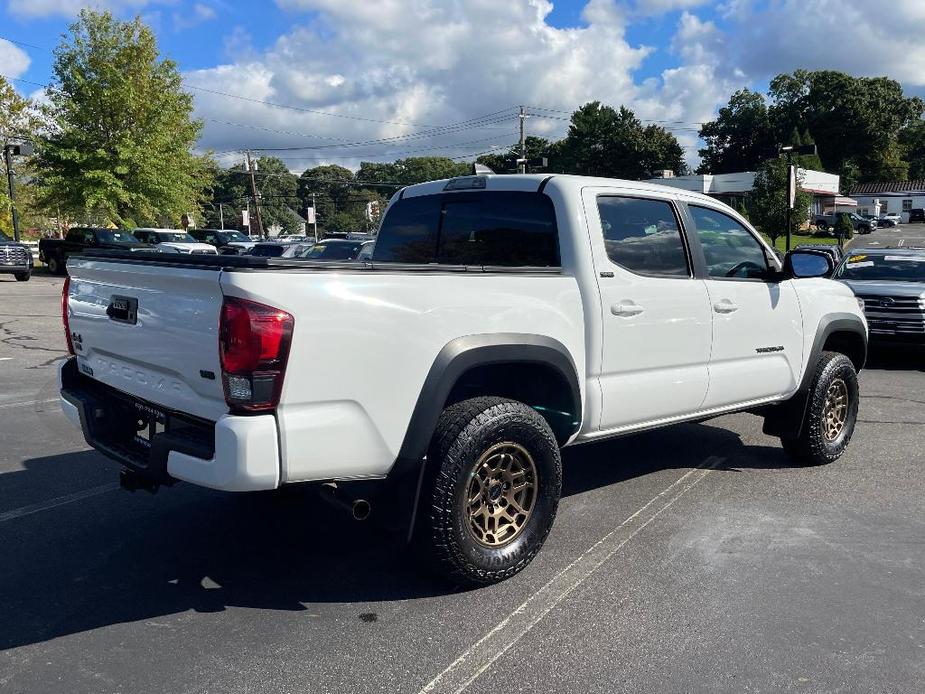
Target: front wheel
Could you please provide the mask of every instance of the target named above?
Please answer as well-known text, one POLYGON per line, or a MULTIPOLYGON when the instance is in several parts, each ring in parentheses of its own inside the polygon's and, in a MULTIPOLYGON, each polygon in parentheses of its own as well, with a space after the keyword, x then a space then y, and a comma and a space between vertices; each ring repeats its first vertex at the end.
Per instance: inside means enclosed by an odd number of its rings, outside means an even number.
POLYGON ((423 552, 439 572, 454 582, 468 586, 491 584, 511 577, 527 566, 540 550, 552 527, 561 491, 561 462, 559 448, 550 426, 535 410, 520 402, 497 397, 480 397, 456 403, 442 413, 428 453, 428 483, 422 491, 420 531, 417 536, 423 552))
POLYGON ((827 223, 820 221, 816 223, 817 230, 821 231, 826 232, 829 230, 827 223))
POLYGON ((834 352, 824 352, 819 360, 810 390, 805 415, 799 435, 791 437, 782 437, 783 448, 793 460, 806 464, 819 465, 833 462, 841 456, 850 441, 856 424, 859 401, 858 377, 853 364, 847 356, 834 352))
POLYGON ((14 274, 16 281, 22 282, 29 281, 31 277, 31 272, 26 272, 22 273, 18 273, 14 274))

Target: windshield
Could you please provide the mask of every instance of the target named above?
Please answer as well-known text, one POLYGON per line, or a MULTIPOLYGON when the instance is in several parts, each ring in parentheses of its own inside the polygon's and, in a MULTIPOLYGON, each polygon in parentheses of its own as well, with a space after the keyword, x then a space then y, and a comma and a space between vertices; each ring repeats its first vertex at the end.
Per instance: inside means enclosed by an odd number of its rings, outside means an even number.
POLYGON ((193 243, 197 240, 186 232, 158 232, 156 235, 157 242, 161 243, 168 242, 193 243))
POLYGON ((11 241, 13 240, 2 231, 0 231, 0 241, 11 241))
POLYGON ((360 244, 350 243, 326 243, 322 242, 315 245, 299 257, 310 259, 335 260, 351 260, 355 258, 360 248, 360 244))
POLYGON ((925 282, 925 253, 916 255, 892 255, 888 253, 876 254, 854 254, 847 258, 836 274, 837 279, 854 280, 925 282))
POLYGON ((235 231, 226 231, 221 233, 220 238, 222 243, 237 242, 250 242, 251 239, 239 231, 233 230, 235 231))
POLYGON ((100 243, 120 244, 121 243, 139 243, 138 239, 130 233, 126 231, 118 230, 101 229, 96 232, 100 243))

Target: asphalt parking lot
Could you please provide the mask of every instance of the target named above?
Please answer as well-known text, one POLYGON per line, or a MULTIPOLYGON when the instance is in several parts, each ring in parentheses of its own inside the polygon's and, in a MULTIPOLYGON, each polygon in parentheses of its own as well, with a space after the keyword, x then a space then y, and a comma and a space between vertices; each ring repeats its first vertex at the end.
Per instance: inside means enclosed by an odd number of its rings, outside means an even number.
POLYGON ((849 245, 851 248, 874 247, 884 248, 889 247, 918 246, 925 247, 925 224, 915 223, 917 224, 903 224, 893 227, 879 228, 870 234, 856 235, 849 245))
MULTIPOLYGON (((58 308, 62 280, 39 273, 27 284, 0 277, 0 690, 6 692, 702 692, 922 692, 925 673, 925 360, 921 351, 876 350, 861 377, 860 423, 846 455, 833 466, 792 468, 776 441, 761 434, 758 418, 740 414, 565 451, 564 499, 546 549, 526 571, 500 586, 459 592, 421 573, 397 540, 370 523, 355 523, 311 495, 299 492, 237 496, 179 484, 154 496, 117 489, 117 466, 91 451, 60 413, 55 401, 55 362, 65 356, 58 308)), ((857 247, 897 233, 885 229, 857 241, 857 247)))

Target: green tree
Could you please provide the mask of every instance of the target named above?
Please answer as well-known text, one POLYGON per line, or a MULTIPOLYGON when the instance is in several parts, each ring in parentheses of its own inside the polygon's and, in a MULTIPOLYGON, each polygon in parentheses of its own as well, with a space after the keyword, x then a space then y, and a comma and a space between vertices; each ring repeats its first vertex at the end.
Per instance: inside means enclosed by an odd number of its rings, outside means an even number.
POLYGON ((846 213, 842 213, 838 215, 833 230, 837 238, 845 240, 849 240, 853 238, 854 232, 854 227, 850 216, 846 213))
POLYGON ((909 166, 908 176, 912 180, 920 180, 925 179, 925 120, 920 119, 903 129, 899 135, 899 143, 903 150, 903 155, 909 166))
POLYGON ((470 164, 463 162, 458 162, 446 157, 427 156, 429 157, 412 157, 394 161, 392 172, 394 177, 392 182, 408 185, 466 175, 471 171, 470 164))
MULTIPOLYGON (((750 196, 750 212, 749 219, 753 223, 774 242, 780 237, 786 235, 787 197, 788 174, 786 159, 775 158, 766 161, 759 166, 750 196)), ((807 220, 812 199, 812 195, 801 189, 798 181, 794 207, 791 213, 791 233, 796 233, 807 220)))
MULTIPOLYGON (((298 196, 298 178, 288 170, 283 161, 275 157, 260 157, 256 160, 255 182, 259 197, 261 218, 265 233, 274 225, 278 225, 287 233, 297 232, 303 220, 296 210, 300 209, 300 200, 298 196)), ((242 228, 240 212, 250 208, 254 230, 256 231, 256 219, 253 213, 253 196, 250 184, 250 175, 243 162, 226 169, 215 169, 209 202, 204 211, 205 226, 217 228, 222 218, 226 228, 242 228), (218 212, 222 205, 222 215, 218 212)))
POLYGON ((899 142, 899 133, 919 119, 925 109, 925 103, 917 97, 905 97, 899 82, 885 77, 859 78, 835 71, 814 71, 798 70, 790 74, 780 74, 771 81, 769 91, 771 102, 769 115, 778 137, 796 128, 810 131, 818 144, 820 160, 826 170, 844 174, 844 167, 852 163, 858 167, 860 180, 904 180, 908 174, 908 165, 902 158, 903 150, 899 142))
POLYGON ((568 135, 552 148, 553 155, 552 170, 559 172, 633 179, 647 178, 656 170, 669 169, 681 173, 686 172, 683 150, 674 135, 658 125, 644 126, 631 110, 622 107, 618 110, 595 101, 584 105, 572 113, 568 135))
POLYGON ((109 13, 84 10, 55 51, 54 80, 48 91, 48 134, 43 138, 37 164, 43 203, 48 209, 60 208, 74 218, 99 222, 110 221, 122 225, 148 224, 177 225, 183 213, 195 211, 208 184, 209 160, 191 153, 203 124, 191 118, 193 107, 192 97, 182 89, 182 79, 174 61, 160 58, 154 34, 139 18, 127 23, 117 20, 109 13))
POLYGON ((324 165, 306 169, 299 178, 298 193, 303 210, 312 204, 313 195, 319 224, 324 225, 326 221, 331 219, 338 210, 344 208, 354 189, 354 175, 352 171, 339 165, 324 165))
MULTIPOLYGON (((479 156, 475 161, 490 168, 496 173, 516 173, 518 169, 517 160, 522 157, 519 143, 514 143, 507 151, 479 156)), ((535 136, 527 136, 524 141, 527 160, 536 161, 545 158, 549 159, 552 152, 552 143, 546 138, 535 136)), ((549 165, 545 167, 539 167, 540 172, 550 170, 556 164, 549 160, 549 165)), ((528 171, 537 170, 537 166, 527 166, 528 171)))
POLYGON ((718 174, 756 170, 768 155, 768 151, 775 147, 775 137, 764 95, 745 89, 734 92, 726 106, 720 109, 716 120, 703 124, 698 133, 707 146, 699 151, 702 160, 698 169, 698 173, 718 174))

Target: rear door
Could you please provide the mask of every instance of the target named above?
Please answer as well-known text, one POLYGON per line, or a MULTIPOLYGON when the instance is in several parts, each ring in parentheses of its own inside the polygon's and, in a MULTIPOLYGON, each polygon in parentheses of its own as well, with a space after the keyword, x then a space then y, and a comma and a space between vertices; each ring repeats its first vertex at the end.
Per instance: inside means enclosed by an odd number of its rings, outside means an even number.
POLYGON ((772 280, 765 248, 754 231, 728 213, 707 204, 687 204, 693 239, 703 256, 713 324, 712 351, 710 362, 710 386, 704 405, 706 409, 742 404, 756 400, 779 397, 793 392, 797 386, 803 359, 803 335, 802 314, 792 281, 772 280))
POLYGON ((138 398, 172 409, 213 420, 227 411, 222 386, 218 347, 218 329, 222 298, 219 269, 178 268, 152 263, 128 263, 75 257, 69 267, 71 277, 69 307, 70 330, 80 338, 73 340, 80 370, 95 379, 138 398))
POLYGON ((669 196, 589 187, 582 194, 591 237, 592 252, 602 303, 602 350, 600 383, 602 394, 600 430, 608 431, 686 415, 698 411, 707 392, 711 333, 711 308, 704 281, 695 277, 677 206, 669 196))

